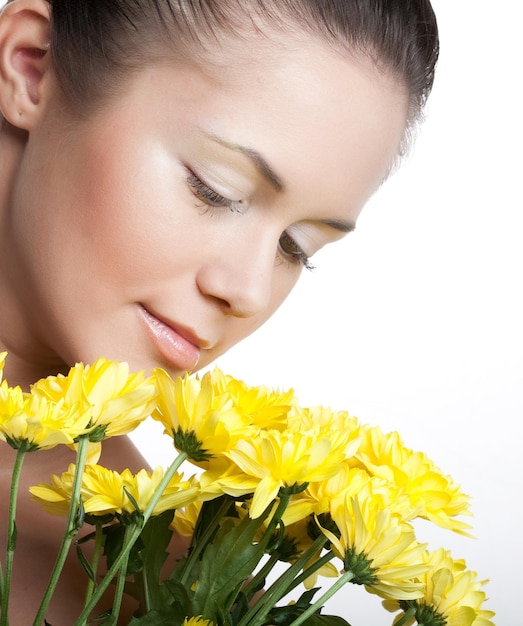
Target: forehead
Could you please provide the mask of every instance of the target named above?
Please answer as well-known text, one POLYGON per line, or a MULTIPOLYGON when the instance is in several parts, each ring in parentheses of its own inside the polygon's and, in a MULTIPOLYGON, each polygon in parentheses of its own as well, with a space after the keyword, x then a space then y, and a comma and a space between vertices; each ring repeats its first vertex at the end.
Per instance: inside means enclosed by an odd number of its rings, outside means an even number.
MULTIPOLYGON (((321 172, 329 189, 351 187, 351 204, 362 205, 387 176, 394 161, 405 133, 408 109, 408 95, 404 86, 397 78, 377 67, 369 57, 333 47, 317 38, 301 34, 283 37, 280 32, 263 30, 246 41, 243 36, 209 44, 204 58, 199 61, 195 71, 202 78, 201 91, 194 107, 194 116, 205 120, 206 130, 233 143, 257 150, 267 155, 277 171, 303 174, 301 184, 306 188, 308 180, 316 183, 321 172)), ((311 194, 318 190, 311 184, 311 194)))
POLYGON ((140 127, 140 136, 154 142, 183 163, 196 159, 201 163, 220 166, 220 175, 239 185, 241 192, 252 188, 244 179, 255 180, 260 168, 252 168, 247 155, 257 153, 276 175, 285 191, 286 206, 298 207, 290 218, 314 220, 317 216, 354 221, 362 207, 387 176, 396 157, 405 131, 408 105, 407 93, 394 77, 380 70, 366 57, 334 49, 323 41, 304 35, 284 37, 278 32, 253 33, 247 43, 244 36, 217 39, 191 55, 163 54, 160 62, 151 62, 122 85, 119 96, 87 121, 86 131, 118 145, 135 135, 128 130, 140 127))

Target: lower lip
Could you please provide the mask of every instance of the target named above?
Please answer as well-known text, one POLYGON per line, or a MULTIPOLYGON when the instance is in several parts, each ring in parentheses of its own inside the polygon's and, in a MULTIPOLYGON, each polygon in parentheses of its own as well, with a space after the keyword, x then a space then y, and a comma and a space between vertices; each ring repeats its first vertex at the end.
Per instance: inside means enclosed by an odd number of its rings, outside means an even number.
POLYGON ((140 306, 139 311, 141 316, 154 343, 161 354, 170 364, 178 370, 187 371, 194 369, 198 362, 200 355, 200 349, 195 345, 180 335, 172 328, 164 323, 149 312, 144 307, 140 306))

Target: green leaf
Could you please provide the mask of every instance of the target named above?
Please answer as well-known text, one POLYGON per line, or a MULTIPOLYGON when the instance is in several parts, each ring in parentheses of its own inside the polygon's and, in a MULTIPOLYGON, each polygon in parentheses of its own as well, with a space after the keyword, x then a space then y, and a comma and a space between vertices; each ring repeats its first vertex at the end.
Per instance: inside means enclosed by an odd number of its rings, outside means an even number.
MULTIPOLYGON (((293 604, 280 607, 274 607, 269 613, 265 623, 274 626, 289 626, 313 604, 313 597, 320 588, 314 588, 304 592, 298 600, 293 604)), ((309 626, 351 626, 343 619, 336 616, 320 615, 321 608, 318 612, 306 619, 304 623, 309 626)))
MULTIPOLYGON (((292 605, 287 612, 287 610, 278 611, 281 609, 286 609, 289 607, 276 607, 276 610, 271 611, 267 618, 266 624, 272 626, 289 626, 304 612, 300 610, 292 610, 292 605)), ((322 615, 317 613, 305 619, 307 620, 303 623, 307 626, 350 626, 350 624, 341 617, 326 615, 322 615)))
POLYGON ((179 605, 182 609, 185 616, 189 614, 191 610, 192 598, 193 593, 181 583, 177 581, 168 580, 164 583, 172 598, 171 603, 173 605, 179 605))
POLYGON ((141 617, 135 617, 129 622, 129 626, 181 626, 186 616, 185 612, 182 617, 181 614, 177 613, 173 607, 170 607, 159 610, 154 610, 141 617))
POLYGON ((229 519, 224 522, 212 543, 208 545, 202 557, 200 574, 193 600, 193 615, 202 615, 218 624, 218 617, 223 609, 228 611, 236 598, 242 586, 255 569, 263 556, 265 544, 253 544, 254 539, 263 523, 265 515, 256 519, 252 519, 246 516, 239 525, 235 525, 235 521, 229 519))
POLYGON ((221 511, 224 504, 229 503, 228 507, 225 514, 226 517, 238 517, 235 507, 235 500, 230 496, 225 495, 203 503, 194 531, 192 544, 199 543, 203 535, 207 534, 209 527, 214 527, 217 531, 224 516, 221 511))
POLYGON ((15 551, 16 547, 18 530, 17 532, 17 529, 16 522, 13 522, 12 531, 9 536, 8 539, 8 544, 7 548, 11 551, 15 551))
POLYGON ((163 587, 161 577, 163 567, 168 556, 168 549, 173 533, 170 527, 174 515, 173 511, 167 511, 159 515, 151 518, 145 525, 140 536, 142 546, 140 552, 142 567, 139 574, 140 583, 146 586, 149 609, 158 609, 165 605, 166 599, 166 591, 163 587))
POLYGON ((88 560, 85 556, 83 552, 79 543, 77 543, 76 548, 77 555, 81 565, 84 570, 91 581, 96 584, 96 577, 91 565, 88 560))
MULTIPOLYGON (((104 554, 107 560, 107 568, 109 569, 122 551, 126 526, 119 523, 104 527, 104 533, 105 537, 104 546, 104 554)), ((127 575, 133 574, 141 570, 143 564, 141 556, 141 551, 143 547, 142 541, 140 536, 131 548, 127 565, 127 575)))

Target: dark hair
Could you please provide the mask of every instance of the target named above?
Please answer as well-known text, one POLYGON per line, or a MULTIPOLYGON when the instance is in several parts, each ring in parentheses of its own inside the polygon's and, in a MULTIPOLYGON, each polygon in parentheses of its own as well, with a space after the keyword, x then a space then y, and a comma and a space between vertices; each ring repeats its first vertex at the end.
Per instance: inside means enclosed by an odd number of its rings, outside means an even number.
POLYGON ((157 55, 165 55, 166 43, 182 54, 198 46, 204 52, 206 42, 223 34, 242 35, 242 24, 254 25, 263 31, 263 24, 311 33, 331 43, 367 55, 380 67, 393 73, 407 87, 411 101, 410 122, 419 117, 432 86, 439 47, 436 19, 429 0, 48 0, 52 9, 52 32, 51 47, 54 65, 58 80, 69 105, 77 112, 87 109, 118 88, 121 79, 157 55))

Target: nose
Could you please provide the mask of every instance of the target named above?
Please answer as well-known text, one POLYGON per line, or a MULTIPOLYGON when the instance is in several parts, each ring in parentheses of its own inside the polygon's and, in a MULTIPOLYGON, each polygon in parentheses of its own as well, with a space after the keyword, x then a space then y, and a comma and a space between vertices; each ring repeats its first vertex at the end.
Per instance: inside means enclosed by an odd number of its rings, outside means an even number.
POLYGON ((259 239, 249 246, 243 245, 243 250, 237 245, 202 265, 197 274, 197 283, 199 291, 206 296, 216 300, 226 314, 241 318, 248 318, 259 314, 266 310, 271 300, 272 287, 275 264, 275 245, 264 245, 259 239))

